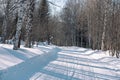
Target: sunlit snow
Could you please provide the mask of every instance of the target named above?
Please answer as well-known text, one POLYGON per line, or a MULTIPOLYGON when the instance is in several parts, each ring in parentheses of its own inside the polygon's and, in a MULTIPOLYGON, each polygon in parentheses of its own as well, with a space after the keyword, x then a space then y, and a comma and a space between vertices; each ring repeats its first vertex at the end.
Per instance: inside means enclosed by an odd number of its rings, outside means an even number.
POLYGON ((95 50, 88 49, 76 47, 61 47, 55 46, 39 45, 38 47, 30 48, 30 49, 23 46, 18 50, 16 51, 12 50, 12 45, 0 44, 0 80, 120 80, 120 59, 118 59, 114 57, 110 57, 108 52, 106 52, 95 50))

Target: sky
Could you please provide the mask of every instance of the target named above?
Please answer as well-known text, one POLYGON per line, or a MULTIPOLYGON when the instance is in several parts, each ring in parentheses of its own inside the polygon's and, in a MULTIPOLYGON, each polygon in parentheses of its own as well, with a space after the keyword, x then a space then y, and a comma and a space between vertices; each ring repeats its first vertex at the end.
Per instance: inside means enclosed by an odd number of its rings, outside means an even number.
MULTIPOLYGON (((51 8, 50 8, 51 9, 52 15, 55 15, 58 14, 62 9, 66 2, 66 0, 47 0, 55 4, 55 5, 52 4, 49 4, 51 8), (57 5, 56 7, 55 5, 57 5), (57 6, 59 6, 58 8, 57 6)), ((0 11, 1 11, 1 8, 0 11)), ((39 0, 38 0, 39 1, 39 0)))
POLYGON ((59 13, 62 9, 66 2, 66 0, 48 0, 55 4, 59 6, 60 7, 58 7, 54 5, 50 4, 52 12, 53 15, 59 13))

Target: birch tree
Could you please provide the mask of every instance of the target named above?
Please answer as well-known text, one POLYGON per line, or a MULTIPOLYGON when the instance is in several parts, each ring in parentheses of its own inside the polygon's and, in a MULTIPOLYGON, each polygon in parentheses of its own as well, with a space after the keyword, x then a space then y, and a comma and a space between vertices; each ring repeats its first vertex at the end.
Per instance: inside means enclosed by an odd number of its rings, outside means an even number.
POLYGON ((16 50, 19 48, 19 41, 21 33, 22 25, 23 27, 24 16, 25 12, 24 14, 25 10, 25 7, 24 9, 25 5, 23 4, 25 4, 25 0, 19 0, 17 6, 18 4, 18 17, 16 29, 16 33, 14 39, 14 43, 13 41, 14 45, 13 49, 16 50))
POLYGON ((32 26, 33 16, 34 9, 35 1, 36 0, 28 0, 27 3, 27 11, 29 11, 25 14, 27 14, 27 19, 26 30, 26 34, 25 47, 27 47, 31 48, 31 38, 32 28, 33 24, 32 26))
POLYGON ((105 39, 106 35, 105 37, 106 33, 107 20, 108 8, 108 0, 104 0, 104 19, 103 28, 102 37, 101 46, 101 50, 104 50, 105 46, 105 39))

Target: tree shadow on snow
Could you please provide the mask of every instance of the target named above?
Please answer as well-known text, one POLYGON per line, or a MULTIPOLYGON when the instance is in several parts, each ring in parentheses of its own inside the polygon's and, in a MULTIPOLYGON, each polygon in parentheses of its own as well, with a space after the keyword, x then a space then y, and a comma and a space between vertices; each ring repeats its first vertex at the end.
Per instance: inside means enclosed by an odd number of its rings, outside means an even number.
POLYGON ((33 57, 37 55, 29 51, 24 49, 20 49, 16 51, 11 49, 3 48, 4 49, 9 52, 9 53, 17 58, 18 58, 25 61, 29 59, 30 57, 29 56, 33 57), (29 53, 29 54, 28 55, 28 53, 29 53))

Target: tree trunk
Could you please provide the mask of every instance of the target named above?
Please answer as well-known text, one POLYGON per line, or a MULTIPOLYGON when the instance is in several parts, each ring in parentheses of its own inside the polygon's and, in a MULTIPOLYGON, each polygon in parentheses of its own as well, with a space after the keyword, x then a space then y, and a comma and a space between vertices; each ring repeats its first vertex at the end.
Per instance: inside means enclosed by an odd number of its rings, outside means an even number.
POLYGON ((1 42, 4 43, 5 43, 5 41, 7 37, 7 32, 8 22, 9 18, 8 20, 9 14, 8 15, 9 11, 9 8, 11 7, 9 7, 11 0, 8 0, 6 4, 6 6, 4 6, 5 11, 3 12, 5 13, 4 16, 3 24, 2 29, 2 37, 1 42))
POLYGON ((27 47, 31 48, 31 40, 32 26, 33 17, 34 5, 34 0, 28 0, 28 4, 27 8, 29 9, 27 9, 28 11, 27 15, 28 13, 27 19, 26 30, 26 34, 25 47, 27 47))
POLYGON ((24 18, 24 6, 23 8, 24 4, 24 1, 26 0, 19 0, 18 7, 18 19, 17 24, 16 33, 14 39, 14 43, 13 41, 14 45, 13 49, 16 50, 20 47, 18 47, 19 43, 19 42, 21 31, 24 18))
POLYGON ((4 17, 3 26, 2 28, 3 32, 2 30, 2 35, 1 42, 4 43, 5 43, 7 32, 7 23, 8 25, 7 20, 8 20, 7 17, 7 13, 4 17))
POLYGON ((105 1, 105 5, 104 18, 104 23, 102 35, 102 39, 101 43, 102 41, 101 46, 101 50, 104 50, 105 46, 105 42, 104 44, 105 40, 106 29, 107 21, 107 1, 105 1))

